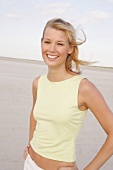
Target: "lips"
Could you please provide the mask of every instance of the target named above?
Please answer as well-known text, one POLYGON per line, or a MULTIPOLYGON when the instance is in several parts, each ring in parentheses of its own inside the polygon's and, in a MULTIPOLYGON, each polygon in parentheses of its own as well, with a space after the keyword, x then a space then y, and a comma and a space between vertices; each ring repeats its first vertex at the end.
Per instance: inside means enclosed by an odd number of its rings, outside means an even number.
POLYGON ((58 56, 54 55, 47 55, 48 58, 53 60, 54 59, 58 58, 58 56))

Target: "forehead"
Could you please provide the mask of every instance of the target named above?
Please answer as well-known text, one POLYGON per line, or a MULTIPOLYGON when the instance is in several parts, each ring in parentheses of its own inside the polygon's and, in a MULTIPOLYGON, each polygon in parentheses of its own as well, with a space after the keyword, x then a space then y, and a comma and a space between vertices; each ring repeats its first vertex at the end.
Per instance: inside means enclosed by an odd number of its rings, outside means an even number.
POLYGON ((53 39, 63 40, 67 41, 68 39, 68 38, 65 31, 56 29, 55 28, 47 27, 45 30, 44 34, 44 38, 51 39, 52 39, 55 38, 53 39))

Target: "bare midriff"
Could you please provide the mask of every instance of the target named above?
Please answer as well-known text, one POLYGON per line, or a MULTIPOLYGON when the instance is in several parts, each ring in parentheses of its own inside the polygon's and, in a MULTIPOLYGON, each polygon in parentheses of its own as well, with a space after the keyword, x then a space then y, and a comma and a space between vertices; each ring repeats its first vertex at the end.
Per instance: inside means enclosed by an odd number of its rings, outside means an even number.
POLYGON ((32 149, 32 147, 29 147, 29 154, 31 158, 37 165, 38 166, 44 170, 78 170, 78 169, 75 162, 66 162, 58 161, 46 158, 45 158, 41 156, 32 149))

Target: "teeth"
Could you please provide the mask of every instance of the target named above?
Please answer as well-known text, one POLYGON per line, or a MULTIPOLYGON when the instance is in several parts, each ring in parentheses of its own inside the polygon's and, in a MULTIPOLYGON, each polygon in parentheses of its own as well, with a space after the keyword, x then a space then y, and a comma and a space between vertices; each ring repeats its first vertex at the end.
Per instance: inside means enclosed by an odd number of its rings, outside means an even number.
POLYGON ((49 55, 47 56, 52 59, 57 58, 57 56, 53 56, 49 55))

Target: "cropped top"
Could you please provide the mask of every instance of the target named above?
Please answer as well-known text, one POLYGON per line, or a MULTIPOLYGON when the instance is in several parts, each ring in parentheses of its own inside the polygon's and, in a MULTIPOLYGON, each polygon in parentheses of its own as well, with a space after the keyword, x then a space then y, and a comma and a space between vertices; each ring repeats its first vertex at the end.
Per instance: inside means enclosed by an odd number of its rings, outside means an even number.
POLYGON ((76 140, 81 126, 85 117, 87 111, 83 111, 79 110, 78 105, 78 93, 79 85, 82 79, 83 79, 81 75, 74 76, 71 78, 58 82, 53 82, 49 81, 46 74, 44 74, 39 78, 38 85, 38 90, 37 99, 35 104, 33 113, 34 117, 37 122, 35 131, 34 132, 33 137, 30 142, 31 146, 35 152, 44 157, 49 159, 67 162, 74 162, 76 157, 76 140))

